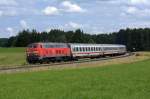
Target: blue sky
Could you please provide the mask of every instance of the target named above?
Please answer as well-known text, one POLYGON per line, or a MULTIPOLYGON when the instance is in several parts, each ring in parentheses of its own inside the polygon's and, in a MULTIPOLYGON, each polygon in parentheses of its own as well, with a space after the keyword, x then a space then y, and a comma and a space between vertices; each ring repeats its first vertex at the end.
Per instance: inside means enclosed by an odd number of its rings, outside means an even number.
POLYGON ((66 31, 69 30, 74 30, 78 28, 82 29, 87 33, 97 34, 102 33, 107 33, 117 31, 120 29, 124 29, 128 27, 131 28, 139 28, 150 27, 150 0, 27 0, 0 0, 0 38, 4 38, 17 35, 18 32, 24 29, 35 29, 39 31, 48 31, 52 29, 62 29, 66 31))

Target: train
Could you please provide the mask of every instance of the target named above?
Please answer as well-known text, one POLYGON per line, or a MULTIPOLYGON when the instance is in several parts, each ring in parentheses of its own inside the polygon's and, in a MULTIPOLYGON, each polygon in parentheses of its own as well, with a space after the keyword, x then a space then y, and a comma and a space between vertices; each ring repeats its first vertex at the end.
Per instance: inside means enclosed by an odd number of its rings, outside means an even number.
POLYGON ((111 56, 122 55, 126 53, 127 52, 126 47, 125 45, 113 44, 91 44, 73 43, 50 43, 52 42, 46 43, 43 42, 43 43, 39 42, 41 43, 33 43, 28 45, 26 51, 26 59, 29 64, 42 63, 56 62, 65 61, 77 60, 83 58, 98 58, 107 56, 111 56))

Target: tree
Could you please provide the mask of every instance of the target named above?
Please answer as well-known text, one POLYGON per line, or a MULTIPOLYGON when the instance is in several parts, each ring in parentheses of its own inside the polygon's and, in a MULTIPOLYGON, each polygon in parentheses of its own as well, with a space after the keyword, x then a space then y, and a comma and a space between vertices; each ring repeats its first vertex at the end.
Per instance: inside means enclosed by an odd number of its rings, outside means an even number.
POLYGON ((72 38, 71 42, 78 43, 85 43, 85 39, 83 31, 82 31, 79 29, 77 29, 72 37, 72 38))
POLYGON ((24 47, 31 43, 38 42, 56 42, 73 43, 89 43, 106 44, 121 44, 126 45, 128 50, 131 51, 135 51, 133 50, 140 51, 146 51, 150 50, 150 28, 146 28, 132 29, 129 28, 125 29, 121 29, 119 32, 99 34, 98 35, 92 34, 94 35, 85 33, 82 30, 78 29, 74 31, 68 31, 66 32, 62 30, 56 29, 52 29, 51 31, 47 32, 38 32, 34 29, 30 31, 31 30, 26 30, 20 31, 18 35, 13 37, 11 37, 5 41, 0 40, 0 46, 5 46, 9 47, 13 46, 20 47, 24 47))

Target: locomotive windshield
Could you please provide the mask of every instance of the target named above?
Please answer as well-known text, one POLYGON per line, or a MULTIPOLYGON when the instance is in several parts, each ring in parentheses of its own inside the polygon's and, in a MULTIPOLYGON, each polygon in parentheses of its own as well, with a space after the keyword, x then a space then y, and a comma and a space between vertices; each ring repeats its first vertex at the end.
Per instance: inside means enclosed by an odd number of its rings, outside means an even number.
POLYGON ((32 44, 28 45, 28 48, 37 48, 39 46, 36 44, 32 44))

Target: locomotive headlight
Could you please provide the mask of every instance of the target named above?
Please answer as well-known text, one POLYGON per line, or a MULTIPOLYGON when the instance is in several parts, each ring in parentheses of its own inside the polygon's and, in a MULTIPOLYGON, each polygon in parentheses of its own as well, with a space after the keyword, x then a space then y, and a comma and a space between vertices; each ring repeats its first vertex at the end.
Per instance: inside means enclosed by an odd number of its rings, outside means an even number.
POLYGON ((39 55, 39 52, 37 51, 33 51, 34 56, 35 55, 39 55))
POLYGON ((39 52, 38 51, 35 51, 31 52, 27 52, 27 56, 33 55, 38 56, 39 54, 39 52))

